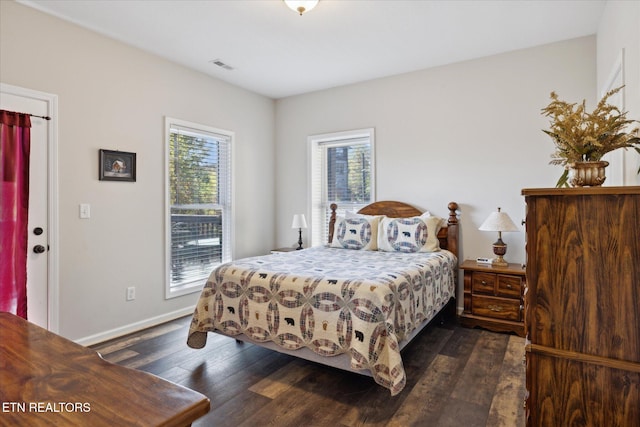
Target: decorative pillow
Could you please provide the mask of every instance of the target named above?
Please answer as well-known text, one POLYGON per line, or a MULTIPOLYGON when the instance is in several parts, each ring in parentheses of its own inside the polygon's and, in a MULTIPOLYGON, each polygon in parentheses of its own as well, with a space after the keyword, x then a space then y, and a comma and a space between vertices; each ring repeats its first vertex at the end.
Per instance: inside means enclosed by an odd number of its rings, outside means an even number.
POLYGON ((372 216, 347 213, 345 217, 341 216, 337 216, 334 228, 334 235, 331 247, 360 250, 377 250, 377 241, 378 227, 381 216, 372 216))
MULTIPOLYGON (((440 223, 438 226, 438 232, 439 232, 441 228, 446 228, 448 227, 448 223, 447 219, 443 218, 440 218, 440 223)), ((430 212, 431 211, 426 211, 419 217, 424 218, 428 217, 433 216, 430 212)))
POLYGON ((441 227, 443 222, 442 218, 430 215, 427 211, 424 215, 408 218, 383 218, 380 223, 378 235, 378 249, 382 251, 393 252, 391 251, 404 252, 435 252, 440 250, 439 242, 437 235, 441 227))

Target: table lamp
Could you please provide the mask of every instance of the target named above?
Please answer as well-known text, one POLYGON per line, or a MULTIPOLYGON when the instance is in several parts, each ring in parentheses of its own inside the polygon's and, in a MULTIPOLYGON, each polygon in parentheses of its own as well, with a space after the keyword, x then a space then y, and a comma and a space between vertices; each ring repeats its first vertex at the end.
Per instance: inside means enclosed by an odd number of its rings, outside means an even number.
POLYGON ((498 231, 498 240, 493 245, 493 251, 497 258, 492 261, 493 266, 505 267, 508 266, 508 262, 504 260, 503 256, 507 253, 507 245, 501 240, 501 232, 507 232, 518 231, 516 226, 508 215, 507 213, 501 212, 501 208, 499 206, 497 212, 492 212, 489 217, 485 220, 479 228, 482 231, 498 231))
POLYGON ((292 225, 292 228, 295 229, 297 228, 299 231, 298 248, 295 249, 299 250, 303 249, 302 244, 302 228, 306 229, 307 225, 306 220, 304 214, 294 214, 292 225))

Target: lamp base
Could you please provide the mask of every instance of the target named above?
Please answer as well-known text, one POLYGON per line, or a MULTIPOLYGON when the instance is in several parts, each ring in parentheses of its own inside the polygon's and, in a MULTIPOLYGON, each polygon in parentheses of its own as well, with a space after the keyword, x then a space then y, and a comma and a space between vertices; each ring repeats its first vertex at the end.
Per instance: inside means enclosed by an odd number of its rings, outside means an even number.
POLYGON ((493 259, 491 266, 502 267, 506 267, 510 264, 501 256, 496 257, 498 258, 493 259))
POLYGON ((302 250, 303 248, 302 243, 303 245, 302 236, 302 230, 300 227, 299 231, 298 248, 297 246, 296 250, 302 250))
POLYGON ((507 251, 507 246, 502 240, 500 236, 497 241, 493 245, 493 251, 496 256, 492 262, 492 266, 503 267, 507 267, 509 263, 505 261, 503 257, 507 251))

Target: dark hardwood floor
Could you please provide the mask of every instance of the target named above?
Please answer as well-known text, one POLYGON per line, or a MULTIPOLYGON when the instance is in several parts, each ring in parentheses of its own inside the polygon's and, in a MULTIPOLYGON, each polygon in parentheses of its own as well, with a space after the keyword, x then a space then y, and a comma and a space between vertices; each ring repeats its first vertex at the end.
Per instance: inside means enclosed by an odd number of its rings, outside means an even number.
POLYGON ((502 426, 524 426, 524 339, 516 336, 460 327, 454 321, 428 326, 402 353, 408 381, 405 389, 395 397, 368 377, 319 365, 211 333, 205 349, 195 350, 185 346, 190 316, 94 346, 106 360, 125 366, 149 372, 207 395, 211 401, 211 412, 193 424, 197 426, 412 426, 502 426))

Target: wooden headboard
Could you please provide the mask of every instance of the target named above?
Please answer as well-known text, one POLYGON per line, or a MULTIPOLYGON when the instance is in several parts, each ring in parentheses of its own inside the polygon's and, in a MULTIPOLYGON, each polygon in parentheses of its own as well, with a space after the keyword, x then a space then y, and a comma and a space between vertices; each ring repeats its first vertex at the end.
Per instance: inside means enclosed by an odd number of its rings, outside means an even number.
MULTIPOLYGON (((370 215, 386 215, 387 217, 400 218, 412 217, 422 215, 421 211, 414 207, 405 203, 397 201, 380 201, 369 204, 358 211, 359 214, 370 215)), ((448 227, 441 229, 437 236, 440 242, 440 247, 450 251, 459 258, 458 247, 458 222, 457 211, 459 207, 455 201, 448 204, 449 215, 447 221, 448 227)), ((335 203, 330 205, 331 211, 331 215, 329 223, 329 237, 328 242, 331 243, 333 239, 336 216, 337 205, 335 203)))

